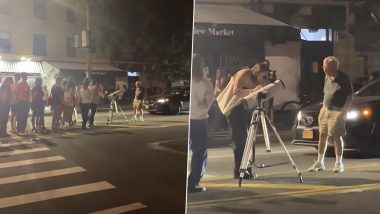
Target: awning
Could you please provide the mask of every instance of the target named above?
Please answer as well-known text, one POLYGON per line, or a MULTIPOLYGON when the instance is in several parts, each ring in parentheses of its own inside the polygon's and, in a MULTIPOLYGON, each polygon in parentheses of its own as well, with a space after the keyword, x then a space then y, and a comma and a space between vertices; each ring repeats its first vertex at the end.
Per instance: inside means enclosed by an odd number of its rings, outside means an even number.
POLYGON ((19 73, 23 72, 31 74, 41 74, 43 70, 42 68, 42 64, 41 62, 31 61, 16 61, 0 60, 0 73, 19 73))
MULTIPOLYGON (((86 71, 87 69, 87 63, 77 62, 64 62, 50 61, 45 62, 56 68, 62 70, 81 70, 86 71)), ((124 71, 120 69, 105 63, 93 63, 91 68, 92 68, 93 71, 124 71)))
POLYGON ((275 26, 290 26, 287 24, 282 22, 264 15, 255 12, 240 6, 226 5, 199 4, 195 4, 195 12, 194 23, 203 23, 226 24, 254 25, 275 26))

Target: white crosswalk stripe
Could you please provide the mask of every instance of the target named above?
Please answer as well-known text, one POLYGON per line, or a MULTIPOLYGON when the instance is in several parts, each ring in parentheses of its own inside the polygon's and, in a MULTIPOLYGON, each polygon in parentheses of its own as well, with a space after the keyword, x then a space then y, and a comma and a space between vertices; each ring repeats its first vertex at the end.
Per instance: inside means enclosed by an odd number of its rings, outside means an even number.
POLYGON ((98 191, 111 189, 116 187, 107 182, 102 181, 102 182, 91 183, 89 184, 79 185, 51 190, 15 196, 10 197, 0 198, 0 208, 12 207, 13 206, 22 205, 31 203, 44 201, 52 199, 60 198, 70 196, 82 194, 98 191))
MULTIPOLYGON (((28 191, 20 194, 12 195, 8 192, 2 192, 0 199, 0 208, 10 208, 23 205, 72 196, 83 195, 117 188, 115 186, 106 181, 96 181, 92 180, 86 182, 86 176, 82 175, 75 176, 81 180, 73 179, 69 185, 58 188, 45 187, 44 182, 50 183, 63 176, 67 176, 69 181, 70 176, 74 176, 79 173, 84 173, 88 171, 80 166, 72 166, 72 163, 64 157, 59 155, 53 156, 49 148, 42 146, 37 142, 29 141, 21 142, 0 143, 0 157, 2 157, 0 165, 0 170, 5 170, 9 169, 9 171, 2 171, 2 175, 7 177, 0 177, 0 188, 4 185, 28 185, 28 182, 37 182, 38 186, 34 183, 28 191), (33 147, 27 148, 20 148, 16 146, 28 146, 33 144, 33 147), (38 158, 30 158, 34 153, 38 153, 38 158), (28 155, 29 159, 25 159, 24 155, 28 155), (39 166, 39 169, 35 168, 39 164, 45 164, 39 166), (69 164, 68 168, 63 166, 69 164), (18 175, 9 175, 16 173, 18 175)), ((105 213, 116 213, 115 210, 124 210, 123 212, 144 208, 144 205, 139 203, 127 205, 122 207, 110 209, 105 213)), ((15 192, 19 192, 16 187, 15 192)), ((58 183, 56 184, 63 185, 58 183)))

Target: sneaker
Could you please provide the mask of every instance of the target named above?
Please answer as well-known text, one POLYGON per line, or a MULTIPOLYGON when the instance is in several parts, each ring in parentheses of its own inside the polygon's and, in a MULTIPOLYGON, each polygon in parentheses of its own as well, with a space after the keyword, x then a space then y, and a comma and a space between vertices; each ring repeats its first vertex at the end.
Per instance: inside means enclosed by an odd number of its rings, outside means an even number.
POLYGON ((308 170, 309 172, 313 172, 324 171, 325 169, 325 167, 323 163, 316 161, 308 170))
POLYGON ((340 173, 344 172, 344 167, 343 163, 336 163, 333 170, 334 173, 340 173))

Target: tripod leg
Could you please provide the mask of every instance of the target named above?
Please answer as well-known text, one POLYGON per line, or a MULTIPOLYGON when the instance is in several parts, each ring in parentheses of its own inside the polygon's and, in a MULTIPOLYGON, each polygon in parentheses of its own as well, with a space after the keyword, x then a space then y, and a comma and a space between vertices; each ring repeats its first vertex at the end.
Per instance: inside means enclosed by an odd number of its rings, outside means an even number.
POLYGON ((270 120, 269 118, 265 113, 265 116, 267 120, 275 134, 278 140, 284 149, 291 163, 292 167, 296 170, 300 183, 304 183, 303 178, 301 173, 298 169, 290 154, 280 136, 277 131, 277 130, 270 120))
POLYGON ((240 169, 239 183, 239 187, 241 187, 241 184, 245 173, 246 173, 248 166, 250 162, 253 144, 254 141, 253 140, 256 133, 255 134, 257 124, 258 122, 258 113, 259 112, 255 111, 252 116, 251 122, 250 124, 250 128, 249 128, 246 142, 243 155, 241 162, 240 169))
POLYGON ((127 122, 129 122, 124 112, 120 106, 120 105, 116 103, 116 104, 119 108, 119 109, 127 122))
POLYGON ((260 115, 261 119, 261 123, 263 131, 264 138, 266 147, 266 152, 271 152, 269 137, 268 133, 267 124, 265 120, 265 112, 263 111, 261 111, 260 115))

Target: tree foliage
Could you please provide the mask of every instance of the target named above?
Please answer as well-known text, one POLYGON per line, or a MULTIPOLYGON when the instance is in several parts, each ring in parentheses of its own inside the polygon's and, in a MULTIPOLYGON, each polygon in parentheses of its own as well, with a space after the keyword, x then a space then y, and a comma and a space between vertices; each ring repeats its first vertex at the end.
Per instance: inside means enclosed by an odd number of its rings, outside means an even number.
POLYGON ((160 79, 176 79, 185 78, 190 76, 190 67, 192 28, 192 7, 193 1, 189 0, 92 0, 94 10, 93 14, 96 14, 97 18, 96 24, 101 28, 104 34, 101 43, 100 49, 110 48, 111 52, 112 60, 142 61, 152 66, 148 75, 160 79))

